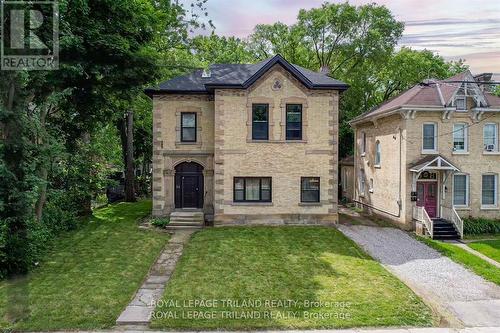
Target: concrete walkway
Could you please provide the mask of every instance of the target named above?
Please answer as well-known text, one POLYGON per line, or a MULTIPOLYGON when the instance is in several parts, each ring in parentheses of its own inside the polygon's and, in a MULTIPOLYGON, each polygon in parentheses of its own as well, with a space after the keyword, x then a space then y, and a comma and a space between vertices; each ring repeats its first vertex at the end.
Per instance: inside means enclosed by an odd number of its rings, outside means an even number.
POLYGON ((466 243, 458 242, 454 241, 456 242, 450 242, 453 244, 477 256, 495 266, 499 268, 500 268, 500 263, 491 258, 490 258, 483 254, 475 250, 467 245, 466 243))
POLYGON ((339 230, 360 245, 373 257, 379 261, 439 313, 453 326, 480 327, 497 327, 497 332, 500 332, 500 287, 487 281, 446 257, 398 229, 356 225, 338 225, 339 230))
POLYGON ((169 279, 173 271, 178 260, 182 254, 183 248, 188 241, 195 230, 188 229, 175 231, 171 238, 165 247, 155 263, 150 270, 147 277, 140 288, 135 295, 133 299, 121 314, 116 322, 119 325, 145 325, 149 324, 152 313, 155 307, 154 304, 162 297, 165 286, 169 279))

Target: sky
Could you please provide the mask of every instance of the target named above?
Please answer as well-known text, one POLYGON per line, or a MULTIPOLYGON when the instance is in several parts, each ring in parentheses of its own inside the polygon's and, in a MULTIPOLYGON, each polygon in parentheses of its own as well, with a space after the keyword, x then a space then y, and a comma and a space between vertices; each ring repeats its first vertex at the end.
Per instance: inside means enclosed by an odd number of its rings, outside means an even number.
MULTIPOLYGON (((408 46, 416 50, 427 49, 436 52, 448 60, 465 59, 473 73, 491 72, 500 74, 500 0, 378 0, 372 1, 354 0, 349 2, 354 5, 358 5, 375 2, 389 8, 397 20, 405 22, 405 30, 398 46, 408 46)), ((294 24, 299 9, 306 9, 320 6, 325 0, 208 0, 207 5, 208 15, 213 21, 217 34, 228 36, 247 37, 252 31, 256 24, 269 24, 278 21, 288 24, 294 24)))

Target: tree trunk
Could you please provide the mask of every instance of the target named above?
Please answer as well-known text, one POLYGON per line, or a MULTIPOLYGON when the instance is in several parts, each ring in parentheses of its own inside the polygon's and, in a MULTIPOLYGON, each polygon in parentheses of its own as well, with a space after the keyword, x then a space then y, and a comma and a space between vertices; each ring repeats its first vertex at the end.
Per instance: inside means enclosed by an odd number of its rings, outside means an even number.
MULTIPOLYGON (((37 221, 40 222, 42 218, 44 205, 45 205, 47 197, 47 186, 48 172, 47 161, 43 157, 38 166, 37 174, 41 178, 42 182, 39 193, 39 196, 35 205, 35 216, 37 221)), ((45 145, 46 125, 46 119, 48 112, 48 107, 42 107, 42 110, 40 112, 40 124, 41 132, 39 136, 37 144, 42 147, 45 145)))
POLYGON ((126 168, 125 177, 125 200, 128 202, 136 202, 135 192, 134 181, 135 176, 134 171, 134 159, 133 136, 133 112, 128 110, 127 114, 126 135, 126 161, 125 170, 126 168))

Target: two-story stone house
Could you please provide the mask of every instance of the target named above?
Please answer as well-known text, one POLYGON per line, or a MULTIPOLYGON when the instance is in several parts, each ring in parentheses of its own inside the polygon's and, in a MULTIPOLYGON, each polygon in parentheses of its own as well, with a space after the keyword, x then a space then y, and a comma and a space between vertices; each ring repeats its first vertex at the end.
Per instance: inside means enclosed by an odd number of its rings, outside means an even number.
POLYGON ((356 118, 351 123, 355 132, 355 156, 354 160, 355 178, 354 200, 369 211, 391 219, 409 229, 416 225, 437 238, 452 238, 462 234, 463 223, 461 217, 467 216, 493 218, 500 218, 499 193, 500 160, 499 139, 500 113, 500 98, 484 90, 468 70, 446 80, 429 80, 417 85, 356 118))
POLYGON ((206 220, 213 220, 215 224, 250 223, 292 224, 297 223, 323 224, 337 222, 337 142, 339 93, 348 88, 346 84, 319 73, 291 64, 279 55, 256 64, 215 64, 204 70, 197 70, 187 75, 174 78, 146 91, 153 98, 153 216, 171 216, 172 220, 192 210, 202 212, 206 220))

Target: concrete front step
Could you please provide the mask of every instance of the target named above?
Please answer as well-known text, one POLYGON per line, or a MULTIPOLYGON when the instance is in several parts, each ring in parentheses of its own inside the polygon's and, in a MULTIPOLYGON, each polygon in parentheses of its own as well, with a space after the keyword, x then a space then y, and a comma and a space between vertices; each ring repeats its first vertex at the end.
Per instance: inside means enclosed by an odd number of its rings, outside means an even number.
POLYGON ((203 227, 203 225, 175 225, 169 224, 164 228, 167 230, 175 230, 192 229, 202 229, 203 227))
POLYGON ((200 221, 170 221, 168 225, 173 225, 194 226, 203 226, 204 224, 204 222, 200 221))
POLYGON ((171 216, 170 219, 170 221, 178 221, 182 222, 187 221, 187 222, 192 221, 198 221, 203 222, 204 220, 203 216, 199 217, 183 217, 171 216))
POLYGON ((170 217, 199 217, 203 218, 204 214, 202 211, 175 211, 170 214, 170 217))

